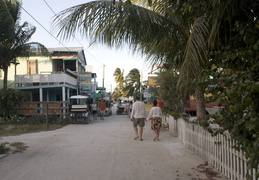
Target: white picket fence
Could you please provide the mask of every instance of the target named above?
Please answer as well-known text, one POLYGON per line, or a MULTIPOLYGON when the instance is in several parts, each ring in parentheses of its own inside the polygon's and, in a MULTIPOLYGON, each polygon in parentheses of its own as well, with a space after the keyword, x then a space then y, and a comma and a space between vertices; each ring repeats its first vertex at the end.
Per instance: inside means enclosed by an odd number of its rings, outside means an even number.
POLYGON ((247 161, 245 157, 244 158, 244 153, 233 148, 234 143, 227 134, 224 136, 219 134, 216 136, 212 137, 210 133, 202 127, 196 124, 180 119, 175 120, 172 116, 170 116, 163 119, 169 123, 169 130, 173 136, 177 137, 182 141, 185 146, 206 161, 225 175, 232 180, 259 180, 259 178, 256 178, 256 174, 259 169, 249 169, 247 165, 247 161))

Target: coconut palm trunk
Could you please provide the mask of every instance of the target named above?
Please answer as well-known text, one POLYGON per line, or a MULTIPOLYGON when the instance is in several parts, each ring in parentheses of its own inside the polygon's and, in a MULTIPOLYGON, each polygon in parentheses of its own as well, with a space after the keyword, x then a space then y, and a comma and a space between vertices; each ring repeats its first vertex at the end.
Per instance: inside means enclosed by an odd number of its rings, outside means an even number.
POLYGON ((4 66, 3 68, 4 74, 3 85, 3 89, 6 90, 7 90, 8 84, 7 84, 8 70, 8 66, 4 66))
POLYGON ((197 117, 200 117, 202 121, 204 121, 206 113, 204 98, 204 91, 201 87, 197 87, 195 90, 196 107, 197 117))

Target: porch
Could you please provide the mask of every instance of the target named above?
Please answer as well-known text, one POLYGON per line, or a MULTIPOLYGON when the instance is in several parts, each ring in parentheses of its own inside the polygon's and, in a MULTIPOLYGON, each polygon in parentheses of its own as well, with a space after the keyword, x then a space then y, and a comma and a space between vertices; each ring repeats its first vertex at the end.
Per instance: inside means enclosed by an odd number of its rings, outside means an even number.
POLYGON ((77 78, 70 76, 67 74, 60 73, 58 74, 42 74, 24 75, 16 75, 15 78, 15 88, 19 90, 26 89, 30 88, 28 87, 39 86, 50 86, 64 84, 62 85, 73 86, 77 86, 78 83, 77 78))

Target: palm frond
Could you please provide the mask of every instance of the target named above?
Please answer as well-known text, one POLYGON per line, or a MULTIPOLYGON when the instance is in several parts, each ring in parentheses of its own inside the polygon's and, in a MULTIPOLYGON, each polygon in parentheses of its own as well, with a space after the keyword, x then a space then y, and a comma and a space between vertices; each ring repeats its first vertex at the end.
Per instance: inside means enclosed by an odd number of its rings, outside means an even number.
POLYGON ((91 43, 100 42, 109 46, 121 47, 126 45, 129 46, 133 53, 137 52, 146 55, 147 59, 152 63, 160 63, 168 58, 172 58, 175 53, 180 51, 174 47, 181 43, 178 41, 185 36, 178 32, 179 29, 178 24, 171 20, 167 19, 160 14, 146 8, 127 3, 117 2, 113 3, 110 1, 94 1, 69 8, 60 12, 53 22, 54 31, 62 40, 68 40, 73 37, 76 32, 80 32, 83 37, 91 37, 91 43))
POLYGON ((191 34, 187 43, 184 55, 184 59, 180 72, 181 72, 179 78, 178 85, 191 80, 198 77, 201 73, 201 71, 205 68, 209 61, 208 56, 208 38, 210 30, 210 26, 208 22, 208 17, 204 16, 203 17, 197 18, 191 30, 191 34))
POLYGON ((0 31, 0 35, 1 33, 0 39, 0 43, 2 43, 9 37, 11 32, 13 32, 14 25, 14 21, 9 11, 5 2, 6 1, 0 1, 0 26, 1 24, 0 31))

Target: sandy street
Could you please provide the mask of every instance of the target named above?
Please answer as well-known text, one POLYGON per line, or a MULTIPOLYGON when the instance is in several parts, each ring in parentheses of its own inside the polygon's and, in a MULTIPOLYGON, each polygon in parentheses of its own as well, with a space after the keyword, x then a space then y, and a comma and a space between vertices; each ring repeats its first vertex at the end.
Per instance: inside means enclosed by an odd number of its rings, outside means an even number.
MULTIPOLYGON (((171 136, 168 131, 162 131, 160 142, 153 142, 153 135, 150 126, 150 122, 147 122, 144 130, 143 141, 133 140, 134 134, 131 122, 126 115, 114 115, 106 117, 104 121, 100 120, 91 120, 91 124, 73 124, 54 131, 26 134, 18 136, 3 137, 2 142, 22 142, 29 147, 24 152, 12 154, 0 159, 0 179, 3 180, 187 180, 210 179, 205 172, 200 172, 206 169, 200 168, 204 161, 189 151, 179 142, 177 138, 171 136)), ((220 173, 215 179, 225 179, 220 173)))

